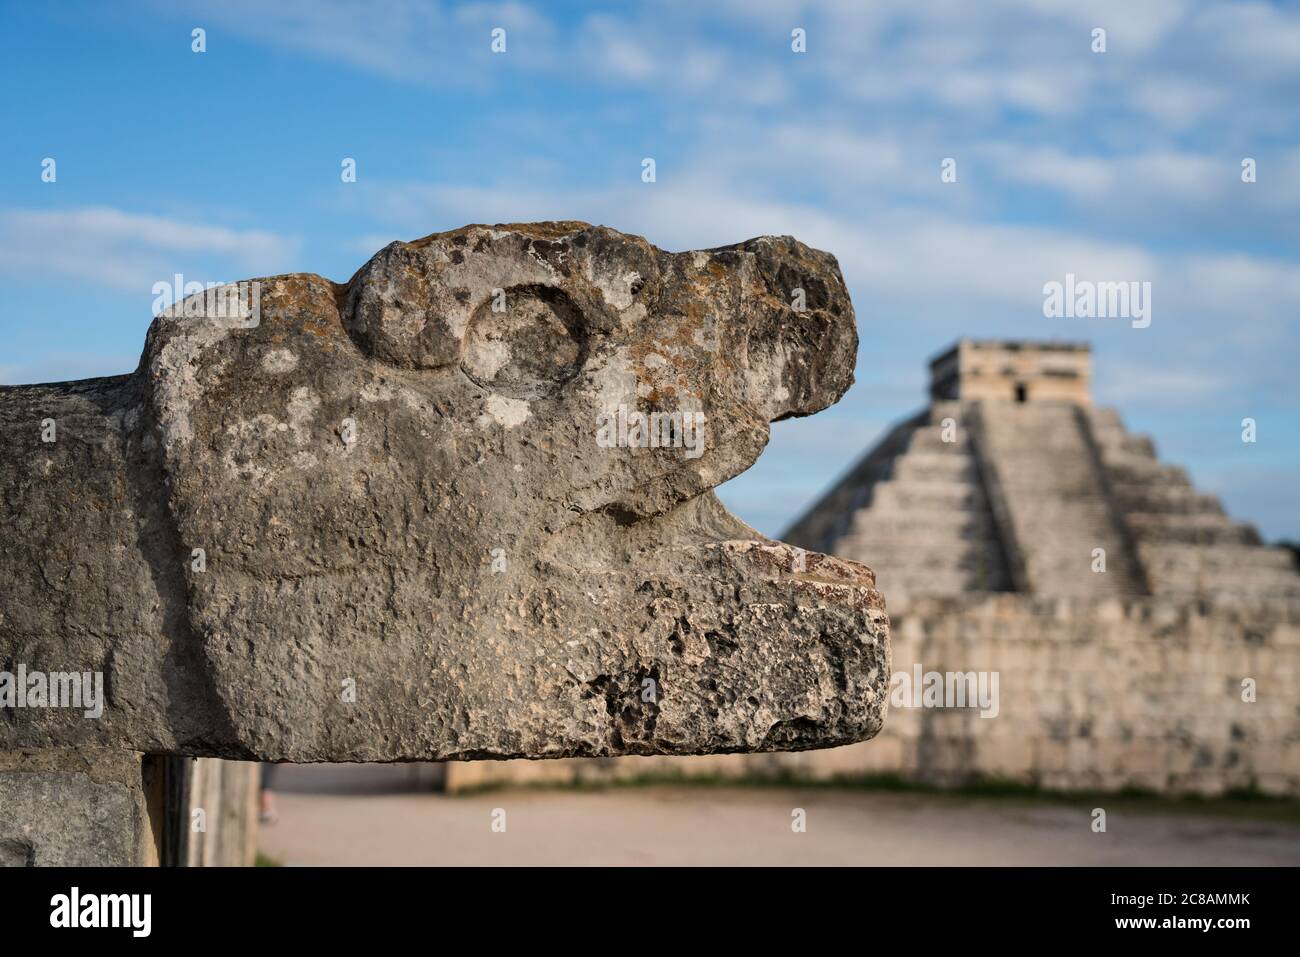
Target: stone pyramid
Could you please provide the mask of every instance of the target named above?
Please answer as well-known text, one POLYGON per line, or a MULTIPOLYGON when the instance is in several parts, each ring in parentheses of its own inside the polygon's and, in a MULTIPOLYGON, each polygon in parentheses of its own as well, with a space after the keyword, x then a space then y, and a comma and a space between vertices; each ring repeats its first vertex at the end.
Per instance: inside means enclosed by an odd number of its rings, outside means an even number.
POLYGON ((912 597, 1002 590, 1049 597, 1164 596, 1192 600, 1300 598, 1300 576, 1290 551, 1264 546, 1253 526, 1230 519, 1215 496, 1196 491, 1183 468, 1160 462, 1151 438, 1129 434, 1115 409, 1093 407, 1091 396, 1091 352, 1085 343, 963 340, 931 361, 930 405, 897 426, 781 537, 799 546, 869 563, 894 610, 912 597))

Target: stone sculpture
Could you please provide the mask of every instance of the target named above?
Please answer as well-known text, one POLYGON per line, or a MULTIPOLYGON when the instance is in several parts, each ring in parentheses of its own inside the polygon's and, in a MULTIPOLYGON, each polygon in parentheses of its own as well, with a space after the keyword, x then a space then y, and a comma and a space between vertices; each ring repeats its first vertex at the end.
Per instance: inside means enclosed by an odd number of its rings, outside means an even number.
POLYGON ((853 310, 834 257, 782 236, 705 251, 670 254, 637 237, 577 222, 463 227, 383 249, 344 286, 311 274, 284 275, 190 297, 154 320, 138 370, 119 377, 0 389, 0 493, 6 529, 0 545, 0 664, 14 698, 0 698, 0 752, 98 750, 280 761, 371 761, 705 753, 822 748, 870 738, 881 727, 890 672, 885 608, 868 567, 770 542, 728 513, 710 490, 753 465, 768 439, 770 421, 812 414, 836 401, 852 383, 857 341, 853 310), (48 705, 73 691, 70 675, 102 677, 102 714, 48 705), (32 699, 34 673, 46 674, 46 707, 32 699))

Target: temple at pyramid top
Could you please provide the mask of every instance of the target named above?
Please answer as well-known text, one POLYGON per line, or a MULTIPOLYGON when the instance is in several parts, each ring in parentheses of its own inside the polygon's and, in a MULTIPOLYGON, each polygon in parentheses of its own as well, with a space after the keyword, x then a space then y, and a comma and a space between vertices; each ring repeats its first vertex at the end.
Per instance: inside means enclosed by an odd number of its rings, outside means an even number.
POLYGON ((1216 497, 1196 490, 1184 469, 1159 461, 1152 439, 1127 432, 1116 410, 1092 405, 1090 347, 1078 343, 962 340, 932 359, 929 406, 895 426, 781 537, 792 544, 864 562, 872 567, 892 609, 904 608, 911 597, 1005 590, 1043 596, 1166 596, 1199 601, 1300 599, 1300 573, 1289 550, 1265 547, 1253 526, 1230 519, 1216 497))
POLYGON ((930 361, 931 378, 930 395, 932 401, 984 399, 1018 401, 1059 400, 1091 405, 1091 349, 1087 343, 1034 342, 1015 340, 962 340, 930 361))

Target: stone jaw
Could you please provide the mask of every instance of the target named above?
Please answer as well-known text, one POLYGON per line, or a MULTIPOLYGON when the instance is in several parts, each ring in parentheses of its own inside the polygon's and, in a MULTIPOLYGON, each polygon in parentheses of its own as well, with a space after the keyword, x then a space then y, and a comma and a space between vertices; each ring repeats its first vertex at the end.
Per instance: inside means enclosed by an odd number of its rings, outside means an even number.
POLYGON ((98 746, 150 752, 300 761, 373 761, 788 750, 839 745, 874 736, 883 719, 889 678, 888 621, 869 568, 768 542, 724 510, 710 489, 754 463, 775 419, 810 414, 836 401, 851 384, 857 342, 852 308, 835 260, 786 237, 765 237, 717 250, 669 254, 636 237, 576 222, 468 227, 384 248, 343 287, 309 274, 261 279, 261 322, 247 329, 165 314, 154 323, 137 373, 109 380, 0 390, 0 423, 15 454, 4 468, 4 508, 50 512, 0 551, 0 574, 14 583, 16 612, 0 620, 0 660, 105 670, 111 699, 99 721, 20 713, 0 726, 0 749, 98 746), (699 412, 708 426, 697 457, 682 448, 599 447, 597 420, 622 406, 634 411, 699 412), (57 443, 43 446, 35 437, 46 414, 68 418, 57 443), (83 554, 73 579, 58 576, 72 541, 83 554), (204 550, 204 570, 190 567, 193 548, 204 550), (798 288, 807 309, 790 307, 798 288))

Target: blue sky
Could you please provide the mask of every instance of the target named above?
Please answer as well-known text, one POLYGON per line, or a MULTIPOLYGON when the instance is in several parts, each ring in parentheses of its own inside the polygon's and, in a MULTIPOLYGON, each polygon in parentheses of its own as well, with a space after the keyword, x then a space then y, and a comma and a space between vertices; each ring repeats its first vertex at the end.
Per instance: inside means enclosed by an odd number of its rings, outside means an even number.
POLYGON ((1099 402, 1118 407, 1131 429, 1154 434, 1160 453, 1271 539, 1300 537, 1300 318, 1300 11, 1295 4, 1035 0, 781 3, 763 0, 582 4, 368 2, 0 4, 0 67, 6 92, 0 122, 0 383, 48 381, 132 370, 151 316, 152 285, 178 272, 206 282, 306 270, 344 281, 383 244, 469 223, 576 217, 610 225, 675 250, 723 245, 764 233, 790 233, 839 257, 857 309, 861 340, 857 384, 839 405, 811 419, 779 423, 760 463, 721 490, 731 508, 762 531, 775 535, 891 424, 924 404, 926 360, 960 336, 1078 339, 1094 345, 1099 402), (1151 281, 1154 316, 1145 330, 1117 320, 1044 319, 1042 286, 1070 272, 1087 279, 1151 281), (1242 418, 1258 420, 1258 442, 1240 442, 1242 418), (357 160, 357 183, 340 182, 342 158, 357 160), (490 52, 492 28, 506 29, 506 53, 490 52), (940 162, 957 160, 957 182, 941 183, 940 162), (642 158, 656 159, 657 182, 641 182, 642 158), (206 29, 207 53, 191 52, 193 28, 206 29), (1257 182, 1241 182, 1242 158, 1256 160, 1257 182), (793 28, 806 30, 807 53, 791 52, 793 28), (56 159, 57 181, 41 182, 43 158, 56 159), (1092 30, 1106 29, 1106 53, 1093 53, 1092 30))

